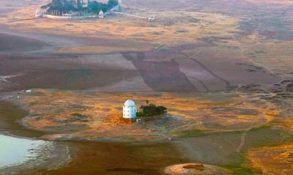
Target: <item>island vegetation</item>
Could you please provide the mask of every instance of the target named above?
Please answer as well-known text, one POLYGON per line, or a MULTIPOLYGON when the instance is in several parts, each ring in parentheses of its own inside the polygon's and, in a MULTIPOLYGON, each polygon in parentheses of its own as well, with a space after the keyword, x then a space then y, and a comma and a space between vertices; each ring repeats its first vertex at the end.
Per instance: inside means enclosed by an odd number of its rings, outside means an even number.
POLYGON ((146 103, 146 105, 142 105, 140 108, 140 111, 137 112, 137 117, 140 118, 147 118, 147 117, 149 118, 163 115, 167 113, 167 108, 163 106, 158 106, 154 104, 149 104, 148 100, 146 103))
POLYGON ((119 4, 117 0, 110 0, 106 3, 94 1, 91 1, 85 4, 80 1, 76 1, 58 0, 52 0, 52 2, 44 6, 41 7, 44 9, 48 9, 48 13, 55 13, 57 12, 61 14, 68 13, 76 12, 89 13, 94 13, 96 14, 100 12, 101 11, 106 12, 110 10, 119 4))

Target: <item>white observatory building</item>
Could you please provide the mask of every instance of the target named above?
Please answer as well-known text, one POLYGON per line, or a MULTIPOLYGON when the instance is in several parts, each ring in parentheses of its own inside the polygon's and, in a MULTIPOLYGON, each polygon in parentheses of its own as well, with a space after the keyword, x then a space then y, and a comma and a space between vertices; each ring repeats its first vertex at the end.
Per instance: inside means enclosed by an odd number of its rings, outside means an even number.
POLYGON ((129 100, 125 101, 123 108, 123 118, 128 119, 134 119, 136 118, 137 108, 137 107, 134 101, 132 100, 127 99, 129 100))

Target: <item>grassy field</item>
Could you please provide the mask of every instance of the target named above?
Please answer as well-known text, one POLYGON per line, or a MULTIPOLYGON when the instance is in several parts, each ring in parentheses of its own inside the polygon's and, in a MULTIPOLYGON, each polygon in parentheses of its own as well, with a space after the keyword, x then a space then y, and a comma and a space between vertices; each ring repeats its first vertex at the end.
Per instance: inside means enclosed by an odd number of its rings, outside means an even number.
POLYGON ((293 148, 293 144, 283 144, 285 145, 281 145, 270 147, 268 146, 254 149, 250 150, 248 154, 248 158, 251 162, 251 166, 256 169, 258 169, 262 171, 263 175, 276 174, 289 175, 291 174, 293 170, 292 165, 293 161, 292 156, 293 148))
POLYGON ((47 135, 43 138, 52 139, 74 139, 97 140, 95 139, 147 140, 151 138, 155 140, 167 139, 169 137, 181 137, 193 135, 194 130, 204 133, 240 131, 244 131, 264 125, 276 118, 279 114, 279 109, 275 106, 258 98, 247 95, 237 95, 224 101, 203 100, 196 96, 192 95, 188 97, 170 93, 96 93, 93 92, 81 93, 71 91, 64 91, 34 90, 34 94, 24 94, 21 99, 20 104, 26 108, 30 114, 22 120, 25 126, 35 129, 47 132, 54 132, 59 134, 47 135), (152 103, 168 107, 168 117, 159 118, 156 120, 147 122, 142 125, 137 124, 127 125, 115 122, 115 117, 121 116, 122 105, 126 98, 134 99, 138 104, 138 106, 143 105, 147 99, 152 103), (256 98, 259 102, 255 103, 256 98))
POLYGON ((146 12, 142 11, 137 13, 142 16, 147 16, 151 14, 157 16, 158 20, 150 23, 145 19, 139 19, 139 20, 121 16, 117 18, 111 17, 105 20, 79 20, 73 21, 63 20, 35 19, 33 15, 37 6, 31 6, 33 7, 16 10, 4 17, 0 18, 1 23, 16 29, 20 27, 22 31, 36 31, 66 35, 87 36, 106 36, 111 38, 124 39, 141 40, 154 43, 167 44, 177 44, 181 42, 190 42, 202 37, 211 36, 219 36, 228 37, 233 35, 233 33, 237 32, 237 19, 227 16, 221 14, 197 12, 175 11, 177 12, 169 11, 160 12, 156 11, 146 12))

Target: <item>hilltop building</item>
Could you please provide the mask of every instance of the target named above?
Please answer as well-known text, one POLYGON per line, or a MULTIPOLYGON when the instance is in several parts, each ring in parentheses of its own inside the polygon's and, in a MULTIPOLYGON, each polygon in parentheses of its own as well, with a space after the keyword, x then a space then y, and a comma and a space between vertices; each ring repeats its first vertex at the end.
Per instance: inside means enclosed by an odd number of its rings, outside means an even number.
POLYGON ((66 1, 71 1, 75 4, 77 5, 75 6, 79 6, 79 5, 85 8, 88 7, 89 3, 93 2, 97 2, 107 4, 109 0, 68 0, 66 1))
POLYGON ((43 17, 55 19, 74 19, 95 18, 103 18, 106 16, 114 13, 121 10, 120 4, 122 0, 51 0, 51 3, 49 3, 40 7, 40 8, 36 10, 35 15, 38 18, 43 17))
POLYGON ((134 101, 132 100, 128 100, 126 101, 125 102, 123 108, 123 118, 126 119, 136 119, 137 107, 134 101))
POLYGON ((98 19, 103 19, 104 17, 104 13, 101 9, 98 16, 100 18, 98 19))
MULTIPOLYGON (((76 8, 77 8, 81 7, 86 8, 88 7, 90 3, 101 3, 105 4, 110 3, 108 2, 112 0, 52 0, 53 3, 57 3, 56 2, 63 5, 66 4, 71 4, 76 8)), ((121 1, 121 0, 116 1, 118 2, 119 5, 121 1)))

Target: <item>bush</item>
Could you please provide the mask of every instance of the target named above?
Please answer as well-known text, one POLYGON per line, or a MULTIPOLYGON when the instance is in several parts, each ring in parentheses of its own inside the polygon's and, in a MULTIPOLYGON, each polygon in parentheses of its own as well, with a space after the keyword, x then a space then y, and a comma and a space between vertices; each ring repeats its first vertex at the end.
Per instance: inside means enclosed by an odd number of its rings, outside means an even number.
POLYGON ((140 107, 142 108, 142 111, 138 112, 137 113, 137 117, 152 117, 162 115, 167 113, 167 108, 163 106, 157 106, 153 104, 150 104, 148 105, 140 107))

